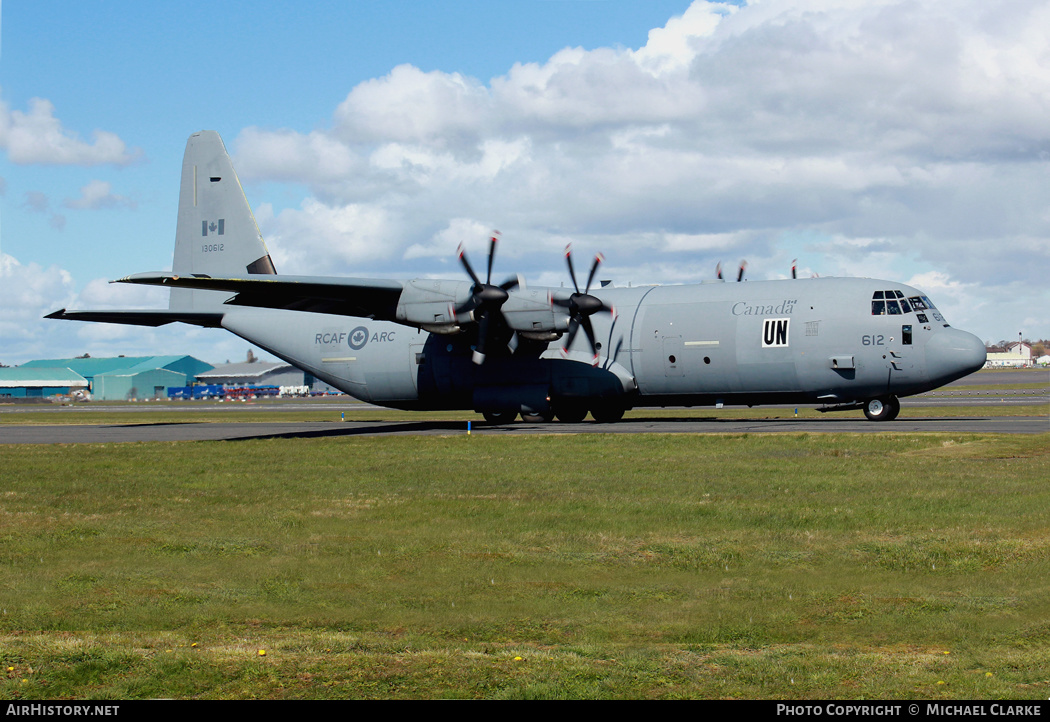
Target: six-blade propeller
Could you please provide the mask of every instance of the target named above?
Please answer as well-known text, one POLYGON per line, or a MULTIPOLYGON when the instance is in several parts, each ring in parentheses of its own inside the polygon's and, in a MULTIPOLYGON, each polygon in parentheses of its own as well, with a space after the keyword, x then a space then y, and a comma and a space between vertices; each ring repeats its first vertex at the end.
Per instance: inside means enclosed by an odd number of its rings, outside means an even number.
POLYGON ((552 298, 553 304, 567 308, 570 319, 566 338, 561 352, 566 355, 578 331, 582 327, 589 342, 593 356, 592 365, 598 364, 598 349, 590 316, 600 311, 607 311, 615 318, 615 309, 598 298, 589 293, 593 281, 598 267, 604 258, 600 254, 596 255, 591 267, 584 290, 580 291, 577 281, 572 260, 571 243, 565 250, 568 267, 575 291, 566 299, 552 298))
POLYGON ((462 243, 457 251, 462 264, 474 283, 471 297, 464 303, 452 310, 453 317, 458 319, 465 316, 478 322, 478 338, 473 355, 473 362, 479 365, 484 362, 490 333, 496 330, 492 322, 494 314, 501 314, 500 309, 509 297, 509 291, 519 286, 518 278, 509 279, 500 285, 491 284, 494 256, 499 233, 495 231, 490 240, 486 280, 482 283, 467 259, 462 243))

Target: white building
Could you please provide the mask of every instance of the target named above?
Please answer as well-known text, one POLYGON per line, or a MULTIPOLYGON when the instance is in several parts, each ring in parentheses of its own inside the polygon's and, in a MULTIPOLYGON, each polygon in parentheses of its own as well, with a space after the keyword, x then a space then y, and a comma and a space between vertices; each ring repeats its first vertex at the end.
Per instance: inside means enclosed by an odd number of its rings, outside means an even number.
POLYGON ((990 347, 986 349, 987 358, 984 368, 995 368, 1012 367, 1016 368, 1032 366, 1032 350, 1029 344, 1021 342, 1014 342, 1002 347, 990 347))

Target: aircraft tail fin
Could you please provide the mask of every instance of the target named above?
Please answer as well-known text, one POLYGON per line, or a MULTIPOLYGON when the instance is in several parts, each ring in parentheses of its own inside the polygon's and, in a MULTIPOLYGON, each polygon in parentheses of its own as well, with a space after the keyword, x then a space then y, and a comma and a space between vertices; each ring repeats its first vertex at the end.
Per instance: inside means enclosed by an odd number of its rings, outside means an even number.
MULTIPOLYGON (((277 274, 222 139, 216 131, 202 131, 192 135, 187 142, 183 165, 172 273, 183 275, 205 275, 213 277, 235 277, 250 274, 277 274)), ((226 292, 172 288, 168 307, 173 311, 211 311, 221 306, 231 295, 226 292)))

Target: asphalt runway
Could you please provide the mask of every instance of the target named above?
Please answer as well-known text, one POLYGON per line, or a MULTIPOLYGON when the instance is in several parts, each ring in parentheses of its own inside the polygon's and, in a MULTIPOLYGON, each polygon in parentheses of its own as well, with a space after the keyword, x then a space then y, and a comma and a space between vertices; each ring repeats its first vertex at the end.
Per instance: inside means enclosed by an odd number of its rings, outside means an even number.
MULTIPOLYGON (((666 417, 622 421, 614 424, 582 423, 519 423, 499 425, 471 422, 473 435, 498 436, 533 434, 619 433, 769 433, 773 432, 842 433, 916 432, 979 433, 1050 433, 1050 417, 989 417, 899 418, 893 422, 879 423, 840 415, 811 419, 721 419, 716 417, 682 418, 669 413, 666 417)), ((0 426, 0 444, 111 443, 159 441, 164 442, 214 440, 230 441, 267 438, 310 438, 401 435, 455 435, 467 433, 467 422, 400 422, 386 421, 280 422, 240 423, 241 422, 71 425, 0 426)))
MULTIPOLYGON (((833 413, 817 418, 785 418, 725 419, 714 409, 700 416, 682 416, 680 409, 662 409, 656 417, 624 420, 613 424, 599 424, 592 421, 570 424, 557 422, 490 425, 479 419, 471 423, 471 434, 494 436, 529 434, 622 433, 772 433, 779 432, 832 433, 925 432, 948 433, 1050 433, 1050 372, 1044 369, 975 374, 933 392, 903 399, 901 417, 889 423, 868 422, 859 411, 833 413), (908 417, 908 408, 966 406, 971 407, 1017 405, 1044 405, 1048 414, 1033 416, 908 417), (1010 389, 1005 386, 1045 382, 1043 389, 1010 389)), ((42 412, 61 413, 108 410, 118 415, 128 414, 128 423, 31 425, 0 424, 0 444, 107 443, 162 441, 238 440, 268 438, 309 438, 402 435, 452 435, 468 433, 466 421, 378 421, 280 422, 281 412, 297 410, 317 410, 319 405, 305 402, 266 405, 266 412, 274 411, 274 422, 159 423, 133 423, 135 412, 160 410, 158 405, 148 403, 107 407, 103 404, 30 406, 5 408, 2 413, 42 412)), ((163 410, 203 411, 260 410, 260 405, 244 404, 199 405, 189 401, 184 405, 163 405, 163 410)), ((335 413, 359 411, 374 407, 363 403, 327 403, 322 407, 335 413)))

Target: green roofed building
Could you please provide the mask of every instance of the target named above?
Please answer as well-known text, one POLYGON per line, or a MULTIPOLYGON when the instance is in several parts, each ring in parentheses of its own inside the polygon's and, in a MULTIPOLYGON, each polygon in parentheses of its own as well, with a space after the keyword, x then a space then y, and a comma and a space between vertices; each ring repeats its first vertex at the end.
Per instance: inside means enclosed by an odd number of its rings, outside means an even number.
POLYGON ((87 391, 89 382, 81 375, 66 367, 44 367, 27 367, 0 368, 0 398, 25 398, 44 397, 56 395, 67 395, 76 391, 87 391))
POLYGON ((17 368, 22 369, 66 368, 82 376, 90 385, 90 391, 96 400, 122 400, 160 398, 166 397, 168 387, 186 386, 193 383, 197 374, 210 370, 213 366, 190 356, 154 356, 148 357, 82 358, 41 360, 28 362, 17 368))

